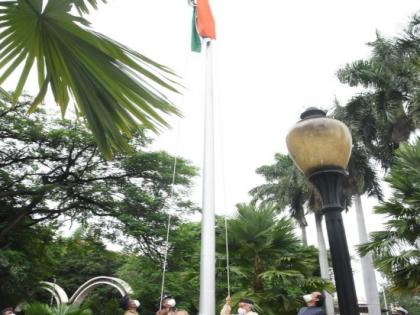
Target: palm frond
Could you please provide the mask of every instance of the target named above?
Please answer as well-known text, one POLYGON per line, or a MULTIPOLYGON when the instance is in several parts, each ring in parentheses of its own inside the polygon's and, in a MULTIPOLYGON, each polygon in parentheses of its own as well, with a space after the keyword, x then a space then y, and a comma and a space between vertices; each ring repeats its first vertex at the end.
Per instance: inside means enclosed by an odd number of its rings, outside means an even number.
POLYGON ((74 6, 76 8, 80 15, 84 14, 88 14, 90 12, 89 7, 89 6, 95 10, 98 8, 98 2, 102 2, 105 3, 108 1, 104 0, 70 0, 70 1, 74 6))
POLYGON ((420 282, 420 252, 418 246, 418 241, 420 237, 420 174, 419 168, 420 164, 420 139, 416 139, 412 144, 402 144, 396 154, 395 163, 385 180, 393 187, 392 197, 375 208, 375 213, 387 216, 387 220, 384 225, 386 230, 371 233, 370 238, 368 242, 359 246, 358 250, 363 255, 369 252, 373 254, 375 266, 389 278, 395 291, 416 293, 419 292, 420 282))
POLYGON ((32 315, 53 315, 53 312, 49 306, 45 304, 39 303, 30 303, 32 304, 27 304, 23 305, 23 309, 25 313, 25 314, 32 315))
POLYGON ((0 67, 3 71, 0 77, 0 85, 21 66, 22 70, 14 92, 14 104, 21 94, 32 69, 36 64, 39 87, 39 93, 34 99, 30 112, 34 111, 50 89, 64 116, 70 103, 73 99, 76 113, 84 118, 96 139, 100 148, 108 159, 114 151, 130 151, 127 140, 139 127, 145 127, 157 132, 168 125, 162 114, 180 114, 176 107, 159 91, 178 92, 174 87, 173 74, 169 69, 126 47, 110 39, 87 28, 88 22, 80 16, 74 16, 69 12, 73 3, 80 12, 87 12, 87 3, 96 8, 97 0, 75 1, 49 0, 43 10, 43 1, 33 0, 12 0, 0 2, 0 67))

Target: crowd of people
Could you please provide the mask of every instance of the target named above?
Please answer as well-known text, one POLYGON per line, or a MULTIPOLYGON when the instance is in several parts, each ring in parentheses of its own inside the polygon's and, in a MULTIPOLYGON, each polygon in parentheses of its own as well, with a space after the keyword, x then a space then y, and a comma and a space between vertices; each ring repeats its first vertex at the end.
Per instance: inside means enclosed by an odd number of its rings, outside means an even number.
MULTIPOLYGON (((324 301, 324 295, 319 292, 313 292, 302 297, 308 305, 299 310, 298 315, 325 315, 322 309, 324 301)), ((245 298, 241 298, 238 303, 237 313, 232 313, 232 300, 230 296, 228 296, 224 305, 219 315, 229 315, 233 314, 244 315, 258 315, 255 309, 254 303, 251 299, 245 298)), ((172 296, 166 295, 162 297, 160 309, 154 315, 188 315, 188 312, 176 308, 176 301, 172 296)), ((125 311, 124 315, 138 315, 137 310, 140 304, 137 300, 132 300, 127 297, 122 300, 122 306, 125 311)))
MULTIPOLYGON (((301 308, 296 315, 325 315, 323 309, 325 297, 321 292, 316 291, 303 296, 306 306, 301 308)), ((241 298, 238 303, 238 307, 236 313, 232 313, 232 300, 230 296, 228 296, 224 305, 219 315, 230 315, 235 314, 242 315, 259 315, 256 311, 254 303, 251 299, 245 298, 241 298)), ((184 310, 176 308, 176 301, 171 295, 165 295, 161 298, 159 310, 158 310, 155 315, 188 315, 188 312, 184 310)), ((124 311, 124 315, 139 315, 138 310, 141 304, 138 300, 125 296, 120 301, 120 306, 124 311)), ((408 315, 408 311, 402 307, 396 307, 392 309, 392 315, 408 315)), ((1 315, 16 315, 14 308, 8 307, 1 312, 1 315)))

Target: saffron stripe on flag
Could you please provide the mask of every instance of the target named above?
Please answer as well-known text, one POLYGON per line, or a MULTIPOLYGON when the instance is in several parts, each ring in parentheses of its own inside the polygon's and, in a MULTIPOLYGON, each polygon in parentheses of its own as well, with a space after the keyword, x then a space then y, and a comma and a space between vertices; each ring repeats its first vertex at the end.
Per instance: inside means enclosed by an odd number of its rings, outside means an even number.
POLYGON ((197 26, 199 35, 203 38, 217 39, 216 38, 215 23, 214 18, 211 11, 210 5, 208 0, 197 0, 197 26))

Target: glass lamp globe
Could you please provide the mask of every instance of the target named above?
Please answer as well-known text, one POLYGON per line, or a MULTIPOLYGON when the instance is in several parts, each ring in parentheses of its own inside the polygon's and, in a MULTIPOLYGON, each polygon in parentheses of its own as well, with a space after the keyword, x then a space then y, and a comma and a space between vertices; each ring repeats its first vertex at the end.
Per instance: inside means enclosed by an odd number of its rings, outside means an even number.
POLYGON ((286 137, 286 142, 288 150, 297 167, 307 176, 316 170, 331 168, 346 169, 351 155, 352 141, 351 133, 346 125, 340 121, 327 117, 324 111, 314 108, 308 108, 301 116, 301 120, 295 124, 286 137))

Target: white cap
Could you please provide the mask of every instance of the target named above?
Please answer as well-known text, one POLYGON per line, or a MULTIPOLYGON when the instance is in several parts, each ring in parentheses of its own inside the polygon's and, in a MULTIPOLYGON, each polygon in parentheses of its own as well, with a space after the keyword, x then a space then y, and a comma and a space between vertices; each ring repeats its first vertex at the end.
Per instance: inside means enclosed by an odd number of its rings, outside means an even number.
POLYGON ((398 311, 402 312, 407 315, 408 315, 408 311, 402 307, 396 307, 395 310, 398 311))

